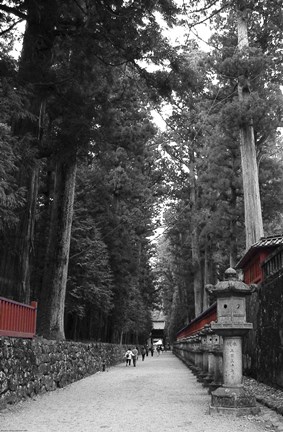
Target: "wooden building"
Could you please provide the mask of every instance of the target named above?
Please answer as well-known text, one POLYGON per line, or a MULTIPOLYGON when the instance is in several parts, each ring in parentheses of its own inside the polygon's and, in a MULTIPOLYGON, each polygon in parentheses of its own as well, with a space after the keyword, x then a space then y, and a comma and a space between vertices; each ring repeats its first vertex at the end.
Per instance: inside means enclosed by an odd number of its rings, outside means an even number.
POLYGON ((283 235, 278 235, 274 236, 263 237, 256 243, 252 245, 241 259, 237 264, 235 268, 238 269, 242 269, 244 274, 244 279, 243 279, 246 284, 257 284, 263 281, 263 273, 262 266, 267 257, 277 249, 283 245, 283 235))
POLYGON ((161 339, 165 344, 165 336, 164 332, 165 326, 165 317, 163 311, 155 311, 153 312, 152 313, 152 329, 150 337, 150 343, 148 344, 152 345, 155 342, 161 339))

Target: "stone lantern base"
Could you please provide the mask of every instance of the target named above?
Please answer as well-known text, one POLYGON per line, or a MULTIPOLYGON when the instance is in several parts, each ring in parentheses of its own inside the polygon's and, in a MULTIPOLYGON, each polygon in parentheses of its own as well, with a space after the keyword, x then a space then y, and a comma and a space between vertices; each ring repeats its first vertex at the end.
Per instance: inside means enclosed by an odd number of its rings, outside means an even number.
POLYGON ((254 415, 260 413, 260 408, 256 406, 256 401, 255 397, 248 392, 242 387, 220 387, 211 393, 212 399, 211 398, 210 414, 216 413, 231 414, 238 416, 252 414, 254 415))

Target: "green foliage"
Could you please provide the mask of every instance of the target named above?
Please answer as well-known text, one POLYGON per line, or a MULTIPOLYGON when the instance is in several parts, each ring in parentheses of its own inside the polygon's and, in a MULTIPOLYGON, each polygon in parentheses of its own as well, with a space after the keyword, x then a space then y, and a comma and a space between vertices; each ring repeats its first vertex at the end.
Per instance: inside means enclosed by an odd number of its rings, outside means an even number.
MULTIPOLYGON (((123 69, 109 70, 107 84, 103 90, 105 99, 101 107, 95 106, 95 117, 90 129, 90 153, 83 149, 80 153, 84 161, 78 174, 74 222, 72 236, 69 277, 67 291, 67 312, 76 317, 76 334, 87 334, 88 338, 104 338, 119 341, 122 333, 126 339, 137 336, 144 340, 150 331, 150 312, 155 296, 152 273, 149 262, 152 252, 149 238, 153 229, 151 219, 156 207, 154 194, 158 185, 158 168, 154 166, 155 153, 150 149, 150 142, 155 132, 145 108, 147 104, 142 90, 132 88, 138 78, 130 69, 125 76, 123 69), (91 322, 91 330, 85 330, 87 321, 91 322), (115 74, 115 80, 111 78, 111 74, 115 74)), ((68 324, 68 331, 72 333, 74 329, 68 324)))
POLYGON ((17 182, 18 164, 20 156, 19 150, 20 150, 17 140, 13 137, 11 129, 11 113, 23 114, 20 99, 14 89, 15 81, 15 63, 13 59, 8 56, 3 55, 0 65, 0 156, 0 233, 4 234, 5 229, 10 228, 14 228, 19 219, 18 209, 22 208, 25 202, 25 189, 18 186, 17 182))
POLYGON ((262 202, 265 226, 265 231, 266 235, 278 235, 282 234, 282 218, 283 198, 283 194, 282 190, 283 182, 282 147, 282 138, 276 140, 276 143, 274 147, 274 154, 270 155, 265 155, 262 160, 260 166, 260 179, 262 202))
MULTIPOLYGON (((282 195, 281 190, 282 174, 279 154, 274 155, 273 151, 276 140, 276 130, 281 124, 282 94, 279 88, 280 66, 273 62, 278 55, 270 39, 265 45, 260 37, 265 25, 265 42, 269 40, 267 28, 270 24, 270 31, 276 33, 266 16, 275 20, 274 11, 270 14, 265 8, 266 2, 255 3, 251 24, 251 47, 241 54, 237 49, 236 18, 234 10, 227 10, 227 14, 219 15, 206 2, 202 9, 195 1, 187 7, 203 13, 202 18, 211 14, 218 32, 213 35, 210 42, 215 46, 215 50, 206 57, 189 53, 189 67, 192 67, 192 58, 200 59, 195 64, 195 81, 201 85, 193 86, 179 73, 179 82, 170 81, 173 111, 167 122, 170 128, 163 136, 163 147, 168 156, 168 181, 170 185, 170 208, 165 219, 166 254, 170 254, 170 260, 164 260, 164 252, 160 252, 162 257, 158 264, 159 283, 162 287, 168 322, 168 330, 171 336, 185 324, 192 306, 192 286, 195 267, 190 248, 194 230, 198 231, 197 235, 202 273, 205 267, 209 269, 209 282, 213 283, 229 265, 235 265, 244 251, 244 216, 240 153, 239 148, 239 129, 244 125, 253 123, 260 166, 260 178, 264 221, 267 234, 282 232, 282 195), (237 85, 241 79, 244 86, 248 77, 249 81, 245 103, 239 103, 237 85), (189 304, 183 301, 186 293, 189 300, 189 304), (264 21, 257 13, 265 14, 264 21), (187 265, 187 273, 180 270, 187 265), (191 193, 195 192, 195 201, 191 193)), ((196 21, 201 18, 197 12, 195 16, 196 21)))
POLYGON ((98 230, 95 227, 93 221, 78 210, 75 214, 74 218, 70 259, 70 263, 71 267, 69 272, 68 287, 68 294, 71 302, 66 304, 68 312, 74 312, 81 316, 85 316, 85 311, 86 307, 93 307, 97 310, 101 310, 104 314, 108 314, 112 306, 112 279, 107 248, 102 240, 98 230))
POLYGON ((18 221, 18 215, 17 210, 23 206, 25 202, 25 188, 19 188, 15 180, 15 175, 17 171, 16 157, 12 149, 13 143, 16 143, 11 136, 10 128, 5 123, 1 123, 0 126, 0 200, 0 231, 3 235, 5 229, 14 227, 18 221))
POLYGON ((128 95, 129 88, 124 96, 122 105, 117 106, 115 111, 111 108, 111 122, 100 131, 108 143, 107 151, 99 154, 100 169, 98 175, 96 195, 94 199, 99 210, 97 217, 110 253, 111 268, 114 276, 115 295, 114 302, 115 306, 111 317, 114 334, 130 332, 134 334, 145 332, 145 326, 149 321, 149 311, 152 306, 154 290, 149 264, 150 252, 151 247, 148 238, 152 232, 153 196, 151 172, 155 172, 152 166, 152 156, 146 147, 154 132, 154 128, 150 125, 145 111, 143 111, 135 98, 128 95))

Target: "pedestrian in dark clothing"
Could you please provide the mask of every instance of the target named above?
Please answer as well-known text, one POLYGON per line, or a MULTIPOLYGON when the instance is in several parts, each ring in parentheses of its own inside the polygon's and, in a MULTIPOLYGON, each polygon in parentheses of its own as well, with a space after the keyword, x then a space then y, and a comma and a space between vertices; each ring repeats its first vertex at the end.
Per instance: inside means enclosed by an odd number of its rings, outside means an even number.
POLYGON ((144 347, 142 347, 141 353, 142 357, 142 361, 144 361, 146 353, 146 348, 144 347))
POLYGON ((153 356, 154 350, 153 346, 150 347, 151 355, 152 356, 153 356))

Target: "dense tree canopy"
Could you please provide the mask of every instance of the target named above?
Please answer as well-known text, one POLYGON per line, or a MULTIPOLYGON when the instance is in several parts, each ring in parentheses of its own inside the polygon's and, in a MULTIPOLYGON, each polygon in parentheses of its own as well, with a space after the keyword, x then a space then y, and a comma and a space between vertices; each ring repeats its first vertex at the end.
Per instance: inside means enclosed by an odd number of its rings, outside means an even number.
MULTIPOLYGON (((244 218, 248 211, 244 206, 244 196, 252 192, 245 189, 242 178, 245 170, 251 172, 256 180, 255 172, 250 163, 245 167, 241 161, 241 145, 245 152, 245 144, 241 143, 241 130, 252 125, 257 166, 259 170, 259 185, 261 194, 264 228, 266 235, 282 233, 281 212, 282 192, 272 193, 282 181, 280 156, 276 149, 280 148, 279 128, 282 123, 281 63, 276 59, 281 50, 282 32, 277 19, 276 29, 271 23, 271 14, 262 2, 203 2, 201 8, 199 2, 184 3, 187 15, 192 14, 191 28, 201 21, 211 21, 212 34, 209 42, 212 48, 208 54, 201 57, 194 55, 198 60, 195 64, 197 81, 203 76, 201 89, 189 88, 189 99, 184 88, 177 100, 178 90, 175 86, 170 101, 173 107, 172 114, 167 123, 170 127, 170 138, 165 150, 179 163, 178 168, 183 174, 178 177, 169 167, 169 175, 174 191, 171 195, 170 225, 166 224, 165 236, 169 241, 168 249, 173 259, 187 262, 192 275, 184 275, 183 296, 187 296, 187 291, 194 292, 195 313, 207 307, 209 300, 204 289, 206 282, 215 283, 229 265, 234 266, 245 251, 245 241, 249 247, 248 234, 244 235, 248 223, 244 218), (238 15, 237 8, 246 8, 250 46, 246 47, 244 55, 238 45, 237 24, 238 15), (242 79, 248 80, 248 96, 243 100, 239 97, 238 86, 243 84, 242 79), (196 295, 196 282, 201 284, 202 295, 196 295), (200 266, 201 280, 195 280, 200 266), (265 46, 261 37, 264 32, 266 36, 265 46)), ((171 326, 178 322, 179 328, 193 317, 188 315, 191 304, 182 312, 184 297, 172 286, 171 293, 178 293, 169 309, 171 326)), ((167 268, 160 282, 168 285, 167 268)), ((176 280, 180 272, 176 267, 171 280, 176 280)), ((252 211, 251 218, 253 223, 256 211, 252 211)), ((163 138, 167 143, 168 131, 163 138)), ((260 238, 258 233, 253 242, 260 238)), ((188 53, 188 58, 192 58, 192 53, 188 53)), ((189 48, 188 43, 183 51, 189 48)))
POLYGON ((204 288, 206 283, 214 283, 226 267, 235 265, 248 245, 262 234, 277 234, 282 232, 283 175, 280 130, 282 123, 282 15, 278 14, 279 1, 206 1, 176 2, 169 0, 152 1, 26 0, 8 0, 0 2, 1 57, 0 62, 0 150, 0 269, 1 295, 28 303, 34 299, 39 301, 39 334, 49 338, 90 339, 126 343, 144 343, 151 331, 151 310, 162 307, 166 313, 168 337, 173 340, 177 330, 209 305, 210 300, 204 288), (203 52, 191 32, 203 21, 211 25, 210 52, 203 52), (163 35, 162 26, 164 22, 172 29, 177 23, 188 35, 186 43, 173 46, 163 35), (164 107, 171 113, 165 117, 166 127, 163 132, 152 122, 152 109, 163 113, 164 107), (18 60, 11 55, 18 40, 22 43, 22 52, 18 60), (17 31, 19 22, 27 22, 23 36, 17 31), (260 193, 251 191, 246 185, 251 183, 260 193), (249 204, 258 193, 253 211, 249 204), (247 158, 247 148, 251 149, 252 159, 247 158), (156 229, 161 226, 161 233, 156 237, 156 229))

